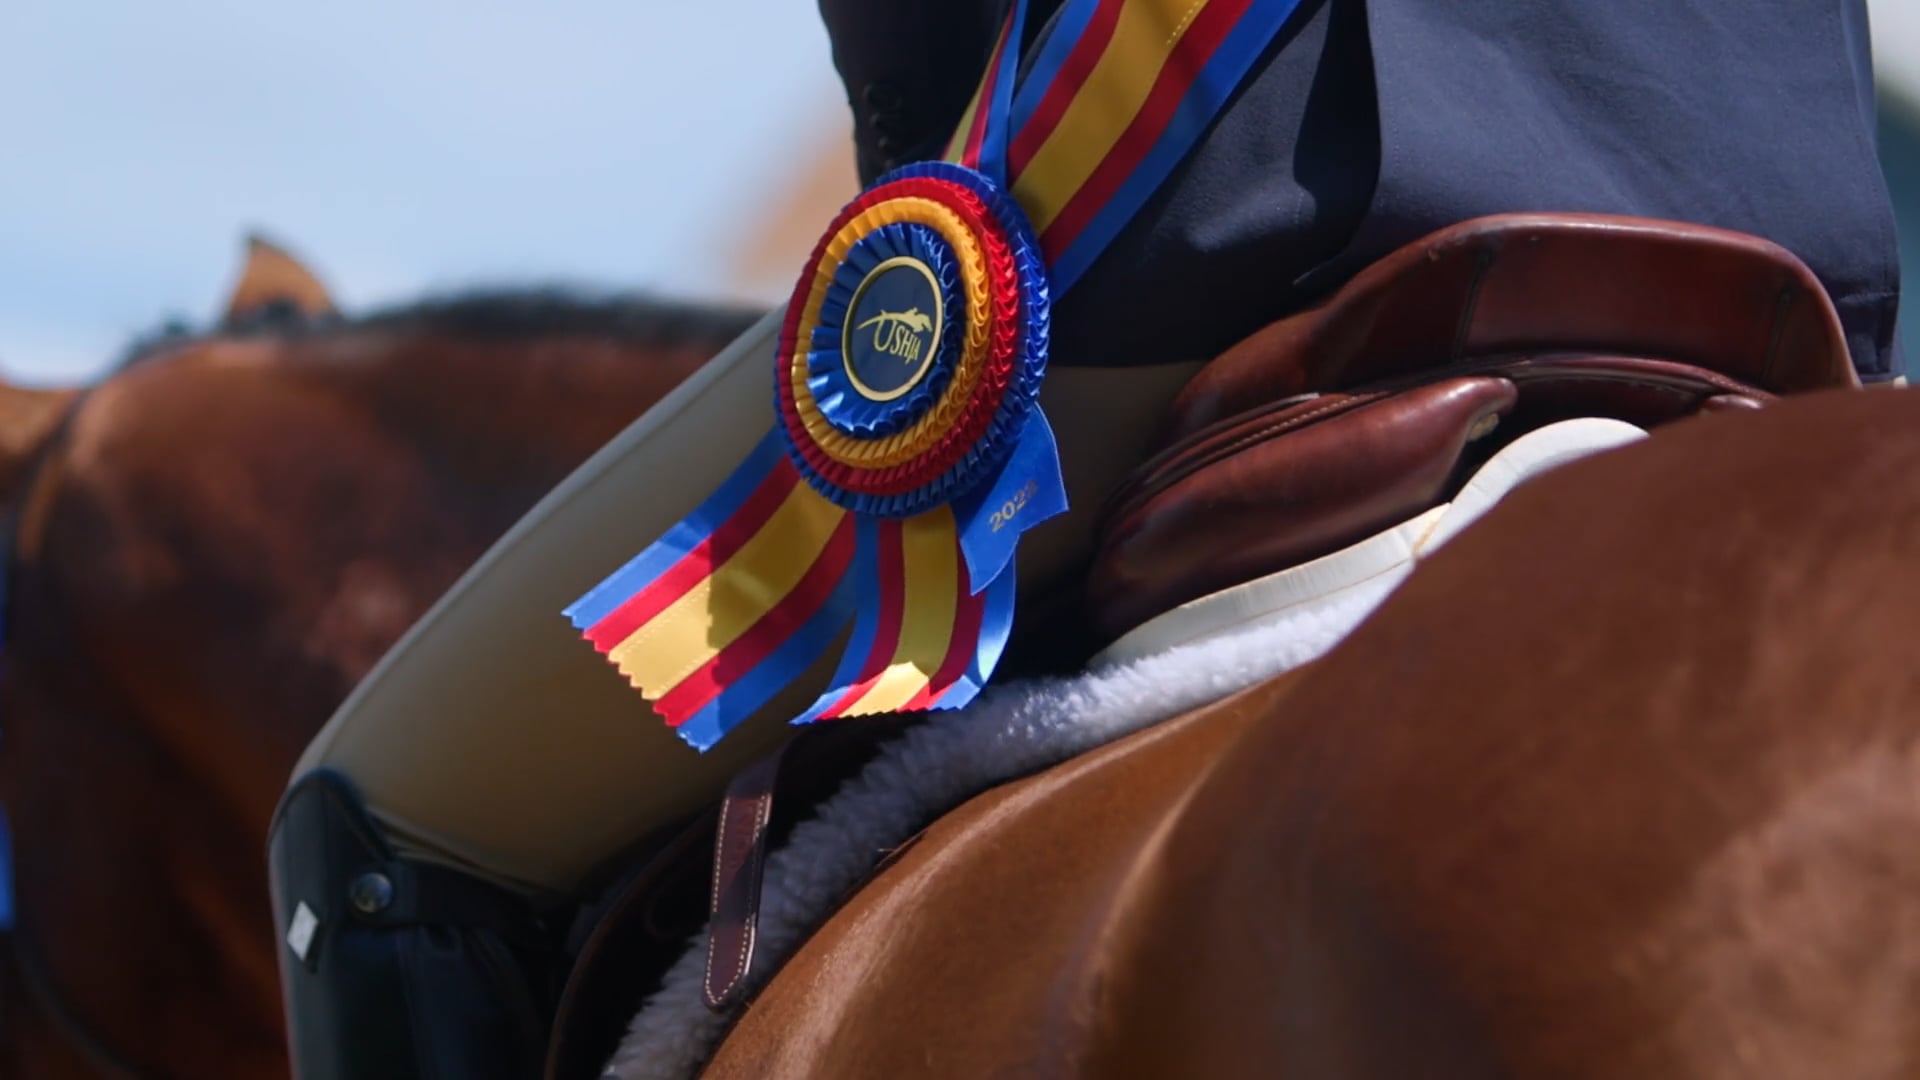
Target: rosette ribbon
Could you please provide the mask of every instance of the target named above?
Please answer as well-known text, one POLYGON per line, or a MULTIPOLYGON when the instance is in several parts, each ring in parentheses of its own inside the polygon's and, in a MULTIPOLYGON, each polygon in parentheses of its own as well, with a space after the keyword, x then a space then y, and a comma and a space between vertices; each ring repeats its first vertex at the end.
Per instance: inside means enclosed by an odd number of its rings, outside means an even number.
POLYGON ((788 304, 772 371, 779 421, 721 488, 656 542, 567 609, 566 617, 690 744, 703 751, 846 640, 828 688, 795 721, 964 705, 987 683, 1005 647, 1014 612, 1014 554, 1020 535, 1068 508, 1055 442, 1038 400, 1048 360, 1049 310, 1177 166, 1290 17, 1298 0, 1068 0, 1017 89, 1013 75, 1028 3, 1017 0, 943 161, 911 165, 883 176, 839 212, 812 254, 788 304))

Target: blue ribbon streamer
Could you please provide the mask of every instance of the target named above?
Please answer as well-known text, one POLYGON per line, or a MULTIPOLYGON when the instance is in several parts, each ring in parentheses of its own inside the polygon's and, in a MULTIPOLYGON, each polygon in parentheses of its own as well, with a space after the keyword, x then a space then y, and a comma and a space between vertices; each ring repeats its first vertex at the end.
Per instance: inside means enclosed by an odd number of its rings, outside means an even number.
POLYGON ((1033 525, 1065 512, 1069 507, 1055 440, 1042 411, 1033 409, 1009 459, 994 478, 955 502, 953 507, 972 592, 977 593, 999 579, 1010 567, 1019 537, 1033 525))
MULTIPOLYGON (((1037 400, 1048 360, 1050 305, 1079 277, 1197 140, 1296 7, 1297 0, 1255 0, 1179 104, 1177 115, 1138 167, 1057 263, 1047 268, 1023 211, 1007 191, 1006 156, 1011 134, 1028 121, 1097 7, 1098 0, 1067 0, 1024 85, 1014 91, 1029 0, 1016 0, 984 111, 978 171, 940 161, 907 166, 875 182, 922 176, 961 185, 977 195, 1014 258, 1021 336, 1000 402, 979 440, 938 477, 915 492, 878 496, 849 491, 824 480, 802 455, 784 426, 770 434, 733 479, 658 543, 567 610, 577 627, 590 626, 654 578, 714 527, 744 498, 775 442, 815 490, 856 515, 853 562, 818 613, 752 669, 728 675, 719 698, 681 724, 681 737, 704 750, 819 659, 851 620, 854 629, 830 690, 795 722, 804 722, 841 701, 864 673, 879 621, 878 519, 910 517, 942 505, 952 506, 970 593, 979 597, 983 613, 967 671, 932 702, 938 709, 962 706, 984 687, 1004 652, 1014 616, 1016 548, 1020 535, 1068 508, 1057 445, 1037 400)), ((918 224, 883 226, 856 242, 831 280, 811 340, 792 344, 807 351, 807 384, 828 423, 853 439, 873 439, 899 432, 923 416, 949 389, 964 335, 944 329, 939 347, 914 386, 893 401, 873 401, 850 383, 841 335, 856 293, 881 262, 907 254, 929 269, 945 307, 947 328, 966 324, 966 300, 952 253, 937 231, 918 224)))
POLYGON ((978 168, 1001 186, 1007 182, 1006 154, 1012 128, 1006 121, 1010 113, 1029 0, 1016 0, 994 83, 992 101, 980 103, 987 110, 978 168))

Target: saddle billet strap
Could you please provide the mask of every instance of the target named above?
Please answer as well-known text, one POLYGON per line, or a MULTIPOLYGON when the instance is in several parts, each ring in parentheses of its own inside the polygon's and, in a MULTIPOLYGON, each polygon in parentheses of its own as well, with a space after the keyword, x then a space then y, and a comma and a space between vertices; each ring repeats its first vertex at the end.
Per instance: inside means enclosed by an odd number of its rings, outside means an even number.
POLYGON ((574 957, 555 1015, 544 1076, 551 1080, 590 1074, 612 1053, 634 1012, 686 950, 689 939, 711 951, 716 937, 734 951, 714 961, 714 971, 742 972, 728 992, 715 995, 722 1010, 739 1005, 754 991, 752 960, 758 944, 760 865, 812 810, 863 769, 882 745, 924 719, 924 714, 906 713, 844 719, 802 727, 788 743, 772 781, 772 795, 760 806, 750 806, 766 778, 736 781, 734 814, 750 827, 730 829, 725 849, 734 869, 716 871, 722 805, 715 804, 636 846, 602 869, 602 899, 582 911, 569 953, 574 957), (698 940, 702 920, 707 924, 707 942, 698 940), (751 828, 765 809, 764 826, 751 828))
POLYGON ((731 780, 721 804, 714 850, 707 960, 704 978, 704 997, 709 1009, 725 1011, 735 1004, 746 982, 756 940, 760 891, 776 785, 788 742, 743 769, 731 780))
POLYGON ((719 809, 714 843, 704 995, 709 1008, 724 1012, 739 1004, 752 989, 751 964, 757 940, 761 885, 767 856, 815 805, 829 797, 861 770, 882 745, 923 720, 925 713, 897 713, 840 719, 806 726, 784 746, 742 770, 730 784, 719 809))

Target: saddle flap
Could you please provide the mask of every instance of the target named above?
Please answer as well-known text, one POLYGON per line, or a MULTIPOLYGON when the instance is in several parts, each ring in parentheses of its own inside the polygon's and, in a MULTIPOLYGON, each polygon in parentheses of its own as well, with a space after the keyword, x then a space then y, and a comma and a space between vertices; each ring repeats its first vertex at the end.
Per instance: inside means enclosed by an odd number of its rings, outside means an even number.
POLYGON ((1173 406, 1174 438, 1276 398, 1443 370, 1468 359, 1538 352, 1594 352, 1667 359, 1712 370, 1776 394, 1858 385, 1837 313, 1815 275, 1789 251, 1759 237, 1686 223, 1593 214, 1504 214, 1467 221, 1405 246, 1357 275, 1322 304, 1264 328, 1209 364, 1184 390, 1173 406))

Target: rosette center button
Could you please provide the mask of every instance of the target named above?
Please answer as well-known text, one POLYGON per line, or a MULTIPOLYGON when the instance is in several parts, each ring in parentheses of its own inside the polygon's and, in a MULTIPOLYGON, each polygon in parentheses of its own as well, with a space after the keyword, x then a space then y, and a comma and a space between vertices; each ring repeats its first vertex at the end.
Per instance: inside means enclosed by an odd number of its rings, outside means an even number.
POLYGON ((946 317, 941 289, 932 270, 917 257, 899 256, 881 261, 859 282, 843 325, 841 351, 847 377, 857 392, 872 402, 892 401, 908 393, 925 378, 937 356, 946 317))

